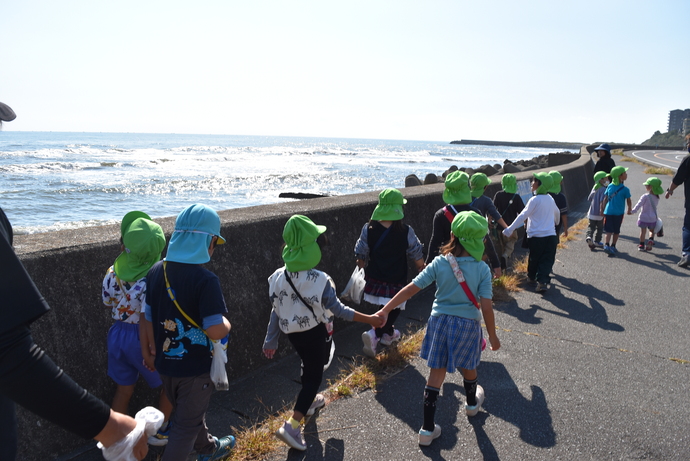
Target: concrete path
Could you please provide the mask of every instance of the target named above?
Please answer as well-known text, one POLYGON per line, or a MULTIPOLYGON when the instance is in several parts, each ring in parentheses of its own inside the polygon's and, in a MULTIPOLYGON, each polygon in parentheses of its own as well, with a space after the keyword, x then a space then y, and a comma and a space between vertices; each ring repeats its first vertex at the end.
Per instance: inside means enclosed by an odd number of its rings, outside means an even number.
MULTIPOLYGON (((659 213, 665 224, 665 233, 652 252, 637 252, 636 216, 626 216, 618 246, 621 255, 611 258, 600 250, 591 252, 584 242, 584 233, 558 252, 551 289, 542 296, 527 288, 511 301, 494 305, 502 347, 498 352, 485 351, 477 373, 487 396, 482 412, 472 418, 463 415, 464 392, 460 373, 449 374, 438 402, 437 420, 444 432, 430 447, 419 448, 416 434, 422 423, 422 392, 429 369, 421 359, 415 359, 409 367, 383 383, 378 389, 329 403, 306 427, 308 450, 304 453, 281 447, 269 460, 491 460, 616 460, 623 459, 690 460, 690 308, 690 271, 676 267, 680 254, 683 213, 683 193, 659 204, 659 213)), ((299 359, 293 354, 231 384, 230 392, 216 392, 207 419, 214 435, 231 433, 230 427, 258 421, 266 411, 274 411, 293 400, 299 389, 299 359)), ((359 336, 366 326, 338 323, 336 337, 339 367, 345 367, 362 352, 359 336)), ((407 330, 421 327, 428 316, 434 293, 427 290, 411 301, 401 318, 407 330)), ((630 168, 627 184, 633 195, 633 205, 644 191, 644 167, 615 157, 616 163, 630 168)), ((588 202, 571 207, 570 224, 585 216, 588 202)), ((92 452, 71 459, 99 459, 92 452)), ((339 371, 332 366, 327 378, 333 378, 339 371)), ((262 338, 257 338, 252 347, 261 347, 262 338)), ((662 178, 665 189, 671 177, 662 178)))

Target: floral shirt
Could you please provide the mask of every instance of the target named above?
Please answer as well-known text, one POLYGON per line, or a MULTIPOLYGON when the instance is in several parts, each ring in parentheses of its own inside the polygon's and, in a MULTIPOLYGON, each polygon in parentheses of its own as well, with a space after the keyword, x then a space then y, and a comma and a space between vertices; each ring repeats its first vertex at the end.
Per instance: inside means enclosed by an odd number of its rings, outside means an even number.
POLYGON ((141 310, 145 301, 146 287, 146 276, 134 282, 126 282, 119 279, 116 275, 112 266, 108 270, 103 281, 102 297, 104 304, 112 309, 112 318, 127 323, 138 324, 141 310))

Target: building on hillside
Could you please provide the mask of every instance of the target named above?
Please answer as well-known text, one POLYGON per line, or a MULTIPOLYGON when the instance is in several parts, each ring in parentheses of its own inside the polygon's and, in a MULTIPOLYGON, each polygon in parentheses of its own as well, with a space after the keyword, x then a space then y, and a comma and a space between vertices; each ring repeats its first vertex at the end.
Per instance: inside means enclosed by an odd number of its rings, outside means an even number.
POLYGON ((686 118, 683 122, 683 136, 688 136, 686 135, 690 134, 690 118, 686 118))
POLYGON ((688 118, 690 118, 690 109, 681 110, 677 109, 669 112, 668 128, 668 132, 676 131, 679 132, 683 131, 683 121, 688 118))

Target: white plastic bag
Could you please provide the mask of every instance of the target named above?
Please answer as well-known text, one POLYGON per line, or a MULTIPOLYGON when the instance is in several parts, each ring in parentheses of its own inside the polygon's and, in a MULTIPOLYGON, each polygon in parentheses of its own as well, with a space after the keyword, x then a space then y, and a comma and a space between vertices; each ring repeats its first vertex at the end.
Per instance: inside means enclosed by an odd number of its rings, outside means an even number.
POLYGON ((210 376, 217 390, 229 390, 229 386, 226 368, 227 358, 227 339, 223 340, 212 340, 213 346, 213 356, 210 374, 210 376))
POLYGON ((364 269, 356 266, 345 288, 339 297, 342 299, 351 301, 358 305, 361 303, 364 291, 365 284, 364 273, 364 269))
POLYGON ((141 437, 148 437, 154 435, 159 429, 164 421, 164 417, 161 411, 153 407, 145 407, 136 414, 134 419, 137 423, 136 427, 124 438, 107 448, 106 448, 99 442, 96 446, 101 449, 103 457, 109 461, 137 461, 132 452, 134 447, 141 437))
POLYGON ((659 234, 658 233, 663 227, 663 223, 661 219, 659 218, 657 218, 656 225, 654 231, 655 234, 659 234))

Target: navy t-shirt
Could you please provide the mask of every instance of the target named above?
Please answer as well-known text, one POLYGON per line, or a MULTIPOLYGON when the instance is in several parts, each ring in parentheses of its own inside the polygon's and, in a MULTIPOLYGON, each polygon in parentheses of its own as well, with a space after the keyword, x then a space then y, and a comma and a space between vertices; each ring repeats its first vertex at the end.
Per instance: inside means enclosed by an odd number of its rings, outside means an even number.
POLYGON ((0 207, 0 297, 2 308, 0 312, 0 334, 6 332, 19 325, 31 323, 50 309, 48 305, 12 249, 13 231, 9 221, 0 207))
MULTIPOLYGON (((194 327, 177 308, 167 293, 162 260, 151 268, 147 276, 147 287, 146 302, 150 307, 156 347, 155 367, 160 374, 173 377, 188 377, 197 376, 210 372, 212 357, 212 343, 200 328, 194 327)), ((196 324, 202 327, 204 318, 219 314, 225 314, 227 310, 218 278, 215 274, 199 265, 168 262, 166 270, 169 282, 179 305, 196 324)))

